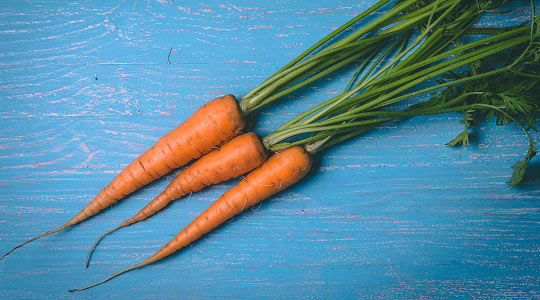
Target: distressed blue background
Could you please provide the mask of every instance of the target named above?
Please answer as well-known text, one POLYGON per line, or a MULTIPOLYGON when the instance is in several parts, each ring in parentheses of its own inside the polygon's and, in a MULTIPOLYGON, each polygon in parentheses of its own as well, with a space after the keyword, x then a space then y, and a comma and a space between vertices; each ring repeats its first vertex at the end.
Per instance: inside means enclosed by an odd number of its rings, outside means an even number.
MULTIPOLYGON (((0 263, 0 299, 100 299, 227 298, 231 299, 276 298, 540 298, 540 160, 534 159, 524 185, 510 190, 506 185, 513 163, 524 156, 528 142, 517 127, 500 128, 491 123, 478 125, 472 145, 465 148, 449 148, 443 145, 462 130, 459 113, 433 117, 418 117, 393 123, 316 156, 314 169, 304 181, 225 225, 174 256, 84 292, 70 294, 65 290, 90 284, 150 256, 237 181, 226 182, 174 203, 152 218, 111 235, 95 251, 90 269, 82 268, 87 249, 98 235, 135 213, 163 189, 175 173, 138 192, 113 208, 75 227, 25 246, 0 263)), ((0 252, 67 221, 119 172, 122 168, 209 99, 228 93, 241 96, 315 41, 366 8, 375 1, 174 1, 64 1, 2 1, 0 10, 0 252)), ((268 133, 298 112, 340 91, 348 78, 344 73, 301 92, 260 113, 254 129, 261 134, 268 133)), ((525 20, 531 15, 527 2, 518 2, 512 15, 481 20, 496 27, 525 20)))

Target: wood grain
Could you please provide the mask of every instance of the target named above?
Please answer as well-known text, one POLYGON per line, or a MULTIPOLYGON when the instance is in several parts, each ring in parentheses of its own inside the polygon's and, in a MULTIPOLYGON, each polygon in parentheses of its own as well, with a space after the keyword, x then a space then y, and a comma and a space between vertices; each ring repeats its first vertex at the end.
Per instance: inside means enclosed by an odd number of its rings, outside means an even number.
MULTIPOLYGON (((175 173, 150 185, 109 210, 73 228, 27 245, 0 263, 0 299, 41 299, 86 298, 149 299, 175 298, 190 299, 317 298, 416 299, 421 298, 540 299, 540 162, 534 158, 524 184, 512 190, 505 184, 511 173, 510 166, 526 153, 527 141, 518 128, 478 124, 471 146, 450 148, 444 145, 462 130, 458 114, 431 117, 418 117, 392 123, 316 156, 314 170, 299 184, 237 218, 172 257, 80 294, 68 294, 67 289, 83 286, 147 258, 236 182, 224 183, 177 202, 150 219, 120 231, 102 241, 88 270, 83 267, 86 250, 99 234, 134 214, 165 187, 175 173)), ((67 221, 126 165, 206 101, 229 92, 241 96, 318 39, 368 7, 373 1, 118 1, 7 1, 0 4, 0 252, 67 221)), ((260 113, 251 126, 264 135, 307 107, 339 92, 346 82, 349 70, 301 91, 260 113)), ((516 4, 511 16, 485 17, 482 22, 497 25, 525 21, 530 13, 525 2, 516 4)))

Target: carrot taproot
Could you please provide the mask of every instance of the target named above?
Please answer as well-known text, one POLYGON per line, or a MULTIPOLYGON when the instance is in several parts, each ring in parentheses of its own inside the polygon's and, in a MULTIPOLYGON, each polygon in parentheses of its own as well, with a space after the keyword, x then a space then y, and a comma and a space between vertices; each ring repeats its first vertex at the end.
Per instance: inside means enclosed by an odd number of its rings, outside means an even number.
POLYGON ((226 143, 221 147, 203 156, 189 167, 184 170, 165 188, 163 192, 156 197, 132 217, 124 221, 117 226, 99 236, 89 250, 87 256, 85 266, 88 267, 89 259, 93 250, 102 238, 108 234, 120 228, 142 221, 156 213, 171 202, 184 196, 200 190, 207 186, 220 183, 239 176, 252 170, 261 165, 267 159, 267 152, 258 135, 254 132, 248 132, 234 138, 226 143))
POLYGON ((311 158, 309 153, 299 146, 293 146, 275 154, 260 166, 251 172, 235 186, 225 193, 206 210, 177 234, 175 238, 169 242, 149 258, 142 262, 117 273, 99 282, 83 288, 68 290, 71 292, 84 290, 106 282, 119 275, 134 269, 142 267, 162 259, 185 247, 219 226, 229 219, 241 213, 246 209, 264 200, 290 186, 305 176, 311 167, 311 158))
POLYGON ((189 118, 179 126, 158 140, 155 145, 133 161, 116 176, 109 185, 104 188, 75 216, 62 226, 33 238, 15 247, 0 258, 0 261, 15 250, 37 239, 62 230, 79 223, 102 211, 136 190, 161 177, 176 168, 180 167, 212 150, 213 148, 234 137, 244 128, 245 124, 242 113, 234 96, 230 95, 213 99, 202 106, 189 118))

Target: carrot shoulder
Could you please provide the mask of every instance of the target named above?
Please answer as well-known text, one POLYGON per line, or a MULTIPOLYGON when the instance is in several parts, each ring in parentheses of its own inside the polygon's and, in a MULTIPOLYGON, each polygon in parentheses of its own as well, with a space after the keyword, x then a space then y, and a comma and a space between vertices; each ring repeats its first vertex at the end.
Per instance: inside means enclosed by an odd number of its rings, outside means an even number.
POLYGON ((96 195, 86 207, 64 225, 34 238, 14 248, 3 256, 0 260, 16 249, 32 241, 55 232, 59 231, 83 221, 107 208, 131 193, 166 174, 172 170, 186 164, 192 160, 200 157, 226 141, 232 138, 244 128, 245 124, 243 117, 236 100, 231 94, 211 100, 202 106, 189 118, 179 126, 161 138, 148 150, 123 169, 113 181, 96 195))
POLYGON ((104 236, 118 229, 146 219, 165 207, 171 202, 179 198, 200 190, 207 186, 220 183, 230 179, 235 178, 254 169, 262 164, 267 159, 267 154, 261 140, 257 134, 253 132, 249 132, 238 136, 226 143, 221 147, 205 155, 184 170, 166 187, 164 191, 150 202, 136 214, 132 217, 124 221, 114 228, 100 235, 89 250, 87 255, 86 266, 87 268, 90 256, 94 248, 104 236))
POLYGON ((311 167, 311 157, 302 147, 294 146, 277 153, 271 157, 259 167, 250 173, 235 186, 224 194, 187 226, 179 232, 175 238, 169 242, 152 256, 144 261, 127 269, 117 273, 102 281, 84 288, 71 290, 71 292, 90 288, 105 282, 123 273, 152 263, 162 259, 185 247, 198 239, 203 235, 216 228, 232 217, 239 214, 248 208, 292 185, 303 177, 311 167))

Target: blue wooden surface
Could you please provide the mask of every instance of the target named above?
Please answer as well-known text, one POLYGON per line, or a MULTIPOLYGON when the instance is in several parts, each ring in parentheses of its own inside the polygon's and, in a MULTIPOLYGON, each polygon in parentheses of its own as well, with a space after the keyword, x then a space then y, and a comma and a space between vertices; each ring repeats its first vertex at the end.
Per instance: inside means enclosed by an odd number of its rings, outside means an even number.
MULTIPOLYGON (((69 295, 67 289, 89 284, 147 258, 237 181, 224 183, 177 202, 149 220, 120 231, 104 240, 95 252, 89 270, 82 267, 88 246, 99 234, 131 216, 162 190, 174 173, 136 193, 109 210, 73 228, 31 243, 0 262, 0 299, 78 299, 115 298, 119 299, 206 298, 252 299, 257 298, 540 298, 540 161, 533 159, 525 184, 512 190, 506 186, 512 164, 526 153, 527 141, 518 128, 479 124, 472 144, 465 148, 449 148, 443 145, 462 130, 459 114, 408 119, 393 123, 316 156, 314 170, 299 184, 237 218, 172 257, 120 277, 89 291, 69 295)), ((243 95, 295 55, 375 1, 174 1, 26 1, 2 0, 0 8, 0 252, 67 221, 119 172, 122 168, 209 99, 228 93, 243 95)), ((299 92, 273 107, 261 111, 253 129, 262 134, 268 133, 298 112, 338 92, 346 81, 347 73, 299 92)), ((527 2, 520 2, 511 16, 482 19, 495 26, 528 19, 527 2)))

